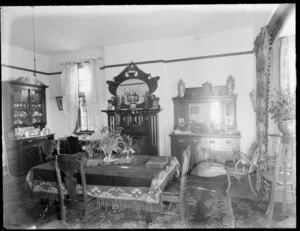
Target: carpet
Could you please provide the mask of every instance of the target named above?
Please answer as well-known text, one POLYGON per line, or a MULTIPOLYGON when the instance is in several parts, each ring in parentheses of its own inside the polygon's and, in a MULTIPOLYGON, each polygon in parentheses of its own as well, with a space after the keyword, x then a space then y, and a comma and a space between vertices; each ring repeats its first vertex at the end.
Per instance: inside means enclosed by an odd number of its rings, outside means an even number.
MULTIPOLYGON (((122 228, 126 229, 161 228, 171 229, 182 228, 228 228, 233 227, 233 218, 231 206, 231 198, 224 193, 227 183, 217 183, 210 180, 206 181, 201 181, 197 178, 188 180, 185 195, 185 210, 187 225, 183 224, 179 215, 170 215, 159 213, 150 213, 151 221, 147 226, 144 212, 139 214, 133 209, 122 209, 108 210, 108 216, 105 215, 104 209, 96 204, 93 205, 86 223, 82 223, 80 219, 82 212, 72 208, 67 209, 67 215, 66 220, 71 229, 109 229, 122 228)), ((10 187, 10 192, 5 195, 6 199, 6 205, 4 209, 4 227, 8 228, 21 229, 32 227, 38 228, 53 221, 58 219, 57 214, 58 210, 54 208, 50 209, 46 218, 42 220, 38 219, 41 206, 39 200, 34 200, 22 190, 15 185, 10 187)), ((176 213, 179 211, 175 204, 170 208, 170 213, 176 213)))
POLYGON ((231 200, 232 204, 233 212, 235 223, 235 228, 296 228, 296 219, 291 219, 296 217, 296 212, 295 207, 293 204, 288 205, 288 210, 287 214, 282 214, 282 203, 275 203, 274 208, 272 223, 268 225, 268 218, 266 213, 268 206, 268 202, 264 200, 260 200, 255 202, 252 199, 234 197, 231 200))

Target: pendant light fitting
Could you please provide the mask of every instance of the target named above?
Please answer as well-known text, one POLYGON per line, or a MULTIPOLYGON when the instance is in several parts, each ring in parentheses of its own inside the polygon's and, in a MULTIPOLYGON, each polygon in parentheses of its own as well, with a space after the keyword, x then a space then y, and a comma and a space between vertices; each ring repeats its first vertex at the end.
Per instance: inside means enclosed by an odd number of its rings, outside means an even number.
POLYGON ((35 45, 35 29, 34 16, 33 8, 34 8, 32 5, 32 24, 33 40, 33 45, 34 61, 34 73, 35 81, 35 85, 38 85, 38 81, 36 75, 36 60, 35 45))

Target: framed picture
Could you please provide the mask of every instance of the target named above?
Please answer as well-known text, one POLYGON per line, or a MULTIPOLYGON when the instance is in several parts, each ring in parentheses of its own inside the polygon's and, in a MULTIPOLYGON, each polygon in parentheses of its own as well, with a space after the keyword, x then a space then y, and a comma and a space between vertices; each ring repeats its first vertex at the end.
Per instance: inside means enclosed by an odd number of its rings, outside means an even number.
POLYGON ((62 97, 63 96, 58 96, 60 97, 56 97, 57 105, 59 110, 63 110, 62 97))
POLYGON ((178 125, 181 127, 185 126, 185 123, 184 118, 178 118, 178 125))

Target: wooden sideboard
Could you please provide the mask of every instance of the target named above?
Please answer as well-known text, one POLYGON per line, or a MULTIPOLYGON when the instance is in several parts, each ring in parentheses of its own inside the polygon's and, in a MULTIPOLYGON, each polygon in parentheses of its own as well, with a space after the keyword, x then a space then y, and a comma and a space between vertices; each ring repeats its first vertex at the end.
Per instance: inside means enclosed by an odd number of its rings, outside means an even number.
POLYGON ((54 134, 49 134, 47 135, 24 138, 10 138, 6 139, 6 148, 9 173, 14 176, 20 176, 26 174, 30 168, 42 163, 42 159, 38 152, 37 145, 40 142, 44 140, 54 140, 54 134))
MULTIPOLYGON (((171 140, 171 155, 176 156, 181 164, 181 154, 183 150, 187 145, 191 146, 190 168, 198 166, 195 163, 203 163, 203 160, 209 159, 213 161, 211 162, 224 164, 228 160, 232 160, 232 154, 236 151, 240 151, 240 133, 237 129, 237 116, 236 107, 237 94, 234 94, 234 89, 235 81, 231 74, 226 80, 226 84, 214 86, 210 83, 206 82, 200 87, 186 88, 184 94, 180 94, 176 97, 172 98, 174 106, 174 132, 170 134, 171 140)), ((198 167, 204 166, 208 167, 215 164, 202 164, 198 167)))
POLYGON ((240 135, 226 135, 228 134, 220 135, 212 135, 190 134, 170 134, 171 140, 171 150, 172 156, 176 156, 181 164, 181 158, 182 150, 188 145, 192 146, 191 147, 190 168, 196 163, 204 159, 212 159, 217 162, 224 163, 228 160, 231 160, 233 152, 240 150, 240 135), (200 148, 209 148, 210 150, 208 156, 203 156, 203 152, 200 148))

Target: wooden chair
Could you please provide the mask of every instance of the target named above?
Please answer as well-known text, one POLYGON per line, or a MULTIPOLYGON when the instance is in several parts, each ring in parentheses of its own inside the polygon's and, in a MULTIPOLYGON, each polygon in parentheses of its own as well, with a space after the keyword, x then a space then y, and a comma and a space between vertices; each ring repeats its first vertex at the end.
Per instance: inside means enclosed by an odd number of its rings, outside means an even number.
POLYGON ((65 200, 67 200, 74 205, 78 205, 82 209, 83 207, 84 217, 83 221, 86 222, 88 217, 88 204, 95 198, 87 196, 87 190, 85 172, 83 162, 75 155, 63 154, 56 156, 55 162, 55 166, 58 186, 59 192, 60 200, 61 220, 65 222, 66 218, 66 213, 65 200), (78 194, 76 188, 79 178, 78 174, 80 174, 82 190, 82 194, 78 194), (61 176, 63 174, 64 178, 63 180, 61 176))
POLYGON ((67 139, 68 154, 73 154, 79 152, 79 141, 78 137, 72 136, 68 136, 67 139))
POLYGON ((227 176, 228 182, 228 186, 226 190, 226 193, 228 193, 230 189, 231 183, 231 178, 232 176, 236 178, 240 181, 242 178, 247 177, 250 185, 251 190, 256 197, 257 195, 255 191, 252 186, 252 184, 251 175, 256 172, 257 167, 258 163, 259 151, 258 145, 255 141, 251 146, 248 155, 242 152, 238 151, 233 154, 233 161, 229 162, 227 162, 225 168, 227 176))
POLYGON ((47 162, 53 160, 54 160, 54 156, 59 154, 59 145, 60 147, 59 141, 55 140, 44 140, 40 142, 37 145, 39 155, 41 158, 41 162, 47 162))
MULTIPOLYGON (((189 164, 190 156, 190 146, 188 146, 184 151, 182 155, 182 168, 180 182, 176 181, 173 181, 168 184, 165 188, 162 195, 162 201, 165 202, 169 202, 168 212, 170 208, 172 203, 176 203, 179 204, 180 210, 180 215, 183 222, 185 223, 185 217, 184 198, 184 194, 186 187, 187 176, 189 164)), ((179 214, 175 214, 167 213, 173 215, 177 215, 179 214)))
POLYGON ((260 173, 261 175, 261 190, 268 191, 268 197, 269 205, 266 213, 268 216, 269 222, 273 217, 273 212, 275 201, 275 197, 276 193, 281 192, 282 194, 282 207, 283 213, 287 213, 287 194, 290 193, 292 194, 293 202, 294 204, 296 200, 296 176, 295 169, 296 171, 295 154, 294 152, 295 148, 295 137, 271 135, 273 136, 273 150, 275 153, 275 158, 270 157, 265 159, 264 163, 262 165, 263 167, 260 173))

